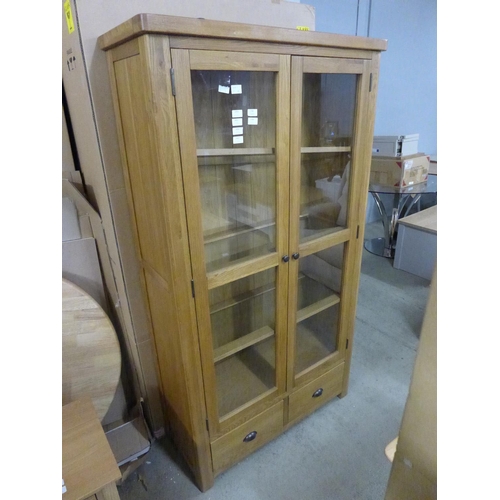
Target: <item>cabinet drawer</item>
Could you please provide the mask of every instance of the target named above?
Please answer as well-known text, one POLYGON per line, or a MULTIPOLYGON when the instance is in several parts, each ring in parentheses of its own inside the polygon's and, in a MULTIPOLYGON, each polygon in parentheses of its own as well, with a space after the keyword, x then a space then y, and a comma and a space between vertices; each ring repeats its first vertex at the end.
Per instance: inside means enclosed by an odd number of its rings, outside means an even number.
POLYGON ((242 459, 267 442, 271 440, 281 433, 283 429, 283 400, 282 401, 260 414, 228 433, 222 436, 211 443, 213 467, 214 473, 216 475, 242 459))
POLYGON ((294 392, 289 397, 289 422, 292 422, 310 413, 321 406, 327 401, 337 395, 342 391, 342 383, 343 379, 344 363, 342 363, 338 366, 294 392))

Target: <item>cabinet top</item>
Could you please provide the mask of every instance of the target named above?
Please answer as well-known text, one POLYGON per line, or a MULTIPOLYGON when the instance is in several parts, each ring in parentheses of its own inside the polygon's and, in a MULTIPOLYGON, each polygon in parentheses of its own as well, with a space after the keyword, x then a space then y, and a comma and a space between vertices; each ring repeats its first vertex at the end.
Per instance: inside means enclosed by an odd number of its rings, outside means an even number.
POLYGON ((99 47, 103 50, 108 50, 129 40, 145 34, 179 35, 212 38, 306 45, 383 51, 387 49, 387 40, 347 35, 335 34, 313 31, 303 31, 291 29, 203 19, 151 14, 138 14, 127 21, 112 29, 98 38, 99 47))

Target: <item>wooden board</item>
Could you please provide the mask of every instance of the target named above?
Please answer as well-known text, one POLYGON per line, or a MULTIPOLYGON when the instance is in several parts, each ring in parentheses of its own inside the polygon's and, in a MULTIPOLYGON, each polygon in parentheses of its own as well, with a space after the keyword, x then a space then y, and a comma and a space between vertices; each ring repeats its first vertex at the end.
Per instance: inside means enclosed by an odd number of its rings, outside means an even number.
POLYGON ((223 39, 274 42, 345 48, 352 48, 378 51, 387 49, 387 40, 348 35, 344 35, 273 27, 241 24, 239 23, 153 14, 139 14, 97 38, 99 46, 102 50, 107 50, 126 41, 146 33, 178 35, 192 35, 204 37, 213 37, 223 39))
POLYGON ((97 493, 99 498, 119 499, 115 484, 115 481, 121 478, 121 474, 89 395, 62 407, 62 478, 67 489, 62 498, 66 500, 77 500, 86 498, 97 493))
POLYGON ((437 205, 436 205, 423 210, 416 213, 403 218, 399 219, 399 223, 410 227, 435 234, 437 234, 437 205))
POLYGON ((121 371, 121 357, 119 344, 115 330, 110 320, 99 304, 84 291, 69 281, 62 279, 62 404, 65 405, 86 395, 90 396, 100 420, 105 416, 112 401, 118 385, 121 371))

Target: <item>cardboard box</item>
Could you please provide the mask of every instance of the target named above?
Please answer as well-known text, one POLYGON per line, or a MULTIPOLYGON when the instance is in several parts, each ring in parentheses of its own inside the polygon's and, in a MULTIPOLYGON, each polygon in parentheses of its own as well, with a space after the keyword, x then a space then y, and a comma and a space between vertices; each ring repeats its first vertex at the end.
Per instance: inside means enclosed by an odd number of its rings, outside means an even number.
POLYGON ((430 158, 422 152, 417 154, 400 157, 387 157, 373 156, 372 159, 370 177, 370 183, 388 186, 398 186, 403 187, 425 182, 428 178, 430 158))
POLYGON ((156 353, 141 289, 141 272, 133 244, 134 238, 126 195, 105 53, 98 49, 96 41, 99 36, 137 14, 144 12, 291 28, 306 27, 310 30, 315 30, 315 9, 308 5, 280 0, 213 0, 209 2, 198 0, 175 1, 171 0, 144 0, 140 2, 113 0, 106 2, 99 0, 62 0, 61 5, 62 33, 62 63, 63 85, 86 196, 101 218, 110 268, 109 276, 104 275, 105 284, 123 333, 123 342, 133 369, 133 378, 137 380, 141 394, 145 402, 145 412, 154 435, 159 438, 164 432, 163 410, 158 385, 156 353))
POLYGON ((418 153, 418 146, 419 134, 408 134, 410 135, 390 136, 374 136, 372 152, 373 156, 398 156, 398 157, 411 155, 418 153))

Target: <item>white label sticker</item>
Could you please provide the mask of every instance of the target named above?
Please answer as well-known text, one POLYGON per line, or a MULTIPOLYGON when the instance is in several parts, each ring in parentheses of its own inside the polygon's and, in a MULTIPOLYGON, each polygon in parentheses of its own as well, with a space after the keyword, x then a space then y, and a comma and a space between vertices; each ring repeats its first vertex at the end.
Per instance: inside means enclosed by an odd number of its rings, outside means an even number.
POLYGON ((233 127, 233 135, 242 135, 243 133, 243 127, 233 127))
POLYGON ((258 118, 256 117, 248 117, 248 125, 258 125, 258 118))
POLYGON ((228 94, 230 93, 230 87, 219 85, 218 88, 219 93, 223 93, 228 94))
POLYGON ((242 118, 243 116, 243 112, 240 108, 239 110, 232 110, 232 118, 242 118))
POLYGON ((242 85, 231 85, 231 93, 234 94, 241 94, 242 92, 242 85))
POLYGON ((239 136, 233 136, 233 144, 241 144, 245 141, 243 141, 243 136, 241 135, 239 136))
POLYGON ((256 109, 248 109, 247 112, 248 116, 257 117, 258 115, 258 110, 256 109))
POLYGON ((233 127, 238 126, 242 126, 243 124, 243 119, 241 118, 235 118, 237 119, 232 119, 232 125, 233 127))

